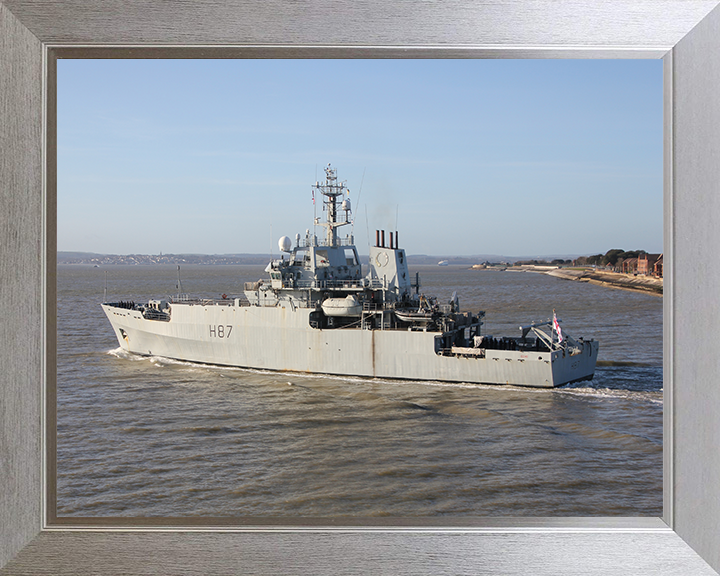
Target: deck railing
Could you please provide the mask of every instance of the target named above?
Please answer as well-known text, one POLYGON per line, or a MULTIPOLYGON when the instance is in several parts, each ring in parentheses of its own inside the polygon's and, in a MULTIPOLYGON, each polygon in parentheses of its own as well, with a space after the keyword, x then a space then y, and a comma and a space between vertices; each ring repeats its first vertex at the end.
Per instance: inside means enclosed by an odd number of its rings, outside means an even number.
POLYGON ((319 239, 313 236, 300 239, 298 246, 303 248, 312 247, 344 246, 354 246, 354 236, 343 238, 337 238, 335 244, 330 244, 326 239, 319 239))
MULTIPOLYGON (((311 280, 296 280, 288 279, 283 282, 283 288, 306 289, 317 289, 321 290, 332 289, 362 290, 368 288, 379 289, 383 287, 383 282, 377 279, 357 278, 359 279, 311 280)), ((263 281, 256 282, 244 282, 244 290, 249 291, 257 291, 263 283, 263 281)))

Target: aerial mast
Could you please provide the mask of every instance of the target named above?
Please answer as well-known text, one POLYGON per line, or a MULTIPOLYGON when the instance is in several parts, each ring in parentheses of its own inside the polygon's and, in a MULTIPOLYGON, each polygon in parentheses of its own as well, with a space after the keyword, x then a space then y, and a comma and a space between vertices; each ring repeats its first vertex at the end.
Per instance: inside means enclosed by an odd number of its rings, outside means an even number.
POLYGON ((316 183, 313 187, 327 198, 323 200, 327 213, 326 222, 321 222, 316 217, 315 224, 327 227, 326 240, 326 246, 334 246, 338 245, 336 228, 351 223, 349 216, 351 209, 349 199, 345 199, 340 202, 339 198, 349 191, 346 187, 344 182, 338 182, 336 170, 329 165, 325 168, 326 178, 324 183, 316 183), (340 210, 345 210, 345 219, 341 220, 340 210))

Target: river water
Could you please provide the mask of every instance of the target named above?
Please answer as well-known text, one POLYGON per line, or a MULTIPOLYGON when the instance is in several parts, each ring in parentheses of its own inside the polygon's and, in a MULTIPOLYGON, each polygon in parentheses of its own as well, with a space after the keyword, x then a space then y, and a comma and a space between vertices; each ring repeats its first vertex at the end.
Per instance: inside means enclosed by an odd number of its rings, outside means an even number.
MULTIPOLYGON (((57 512, 59 517, 137 516, 274 517, 661 516, 662 506, 662 297, 558 279, 542 274, 471 270, 457 266, 410 267, 420 273, 423 293, 447 300, 457 290, 462 310, 486 310, 484 332, 498 336, 519 334, 519 325, 549 318, 554 307, 566 333, 601 341, 595 379, 553 390, 337 377, 203 366, 123 353, 100 307, 107 272, 108 300, 141 300, 176 293, 175 266, 58 266, 58 341, 57 512)), ((242 293, 243 282, 264 278, 263 266, 185 266, 182 270, 182 289, 194 295, 213 297, 242 293)))

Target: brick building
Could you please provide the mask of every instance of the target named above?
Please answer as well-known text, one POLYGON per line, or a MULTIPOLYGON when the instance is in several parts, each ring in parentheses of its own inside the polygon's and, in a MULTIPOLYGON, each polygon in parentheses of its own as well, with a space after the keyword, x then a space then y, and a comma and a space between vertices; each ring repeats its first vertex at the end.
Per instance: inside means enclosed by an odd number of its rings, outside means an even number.
POLYGON ((637 273, 638 265, 638 258, 629 258, 622 261, 622 272, 628 274, 633 274, 637 273))
POLYGON ((663 276, 663 254, 660 254, 659 258, 656 261, 654 265, 653 270, 654 275, 662 278, 663 276))
POLYGON ((654 273, 654 266, 657 261, 662 257, 662 254, 649 254, 645 253, 638 256, 637 269, 637 274, 650 275, 654 273))

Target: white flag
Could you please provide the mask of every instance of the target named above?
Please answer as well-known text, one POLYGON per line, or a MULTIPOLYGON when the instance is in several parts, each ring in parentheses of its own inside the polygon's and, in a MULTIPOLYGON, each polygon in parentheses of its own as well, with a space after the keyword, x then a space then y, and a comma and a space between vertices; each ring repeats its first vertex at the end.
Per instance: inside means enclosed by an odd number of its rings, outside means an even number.
POLYGON ((556 332, 558 336, 558 343, 561 343, 563 340, 561 329, 554 310, 553 313, 553 327, 556 332))

